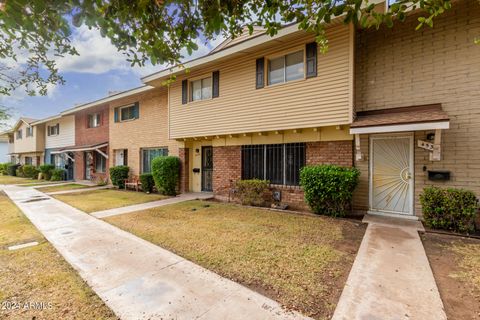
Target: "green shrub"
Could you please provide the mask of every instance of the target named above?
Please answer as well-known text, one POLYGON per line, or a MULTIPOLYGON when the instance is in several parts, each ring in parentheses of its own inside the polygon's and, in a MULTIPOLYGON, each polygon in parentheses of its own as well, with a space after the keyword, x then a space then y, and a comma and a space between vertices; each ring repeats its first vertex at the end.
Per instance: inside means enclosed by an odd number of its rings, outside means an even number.
POLYGON ((150 173, 144 173, 139 176, 139 177, 143 191, 147 193, 151 193, 155 184, 153 177, 154 176, 150 173))
POLYGON ((42 174, 44 179, 46 180, 50 180, 52 175, 52 171, 55 169, 55 165, 51 164, 44 164, 39 166, 40 171, 42 174))
POLYGON ((64 179, 65 174, 65 170, 60 168, 57 168, 52 170, 52 174, 50 180, 51 181, 63 181, 64 179))
POLYGON ((17 169, 18 169, 20 165, 16 164, 11 164, 7 166, 7 174, 10 176, 16 176, 17 169))
POLYGON ((25 177, 23 169, 23 167, 24 166, 20 165, 16 168, 16 176, 21 177, 25 177))
POLYGON ((337 217, 342 217, 346 215, 350 206, 354 190, 358 183, 360 172, 355 168, 342 167, 333 165, 319 165, 317 166, 307 166, 302 169, 300 175, 300 183, 304 190, 305 200, 314 213, 327 215, 337 217))
POLYGON ((7 169, 10 164, 11 163, 0 163, 0 175, 7 175, 8 173, 7 169))
POLYGON ((468 233, 475 230, 475 220, 479 207, 479 201, 473 192, 468 190, 451 188, 445 189, 431 186, 425 188, 420 196, 420 202, 422 206, 423 219, 426 225, 431 228, 438 229, 444 229, 464 233, 468 233))
POLYGON ((31 165, 24 165, 23 168, 23 172, 25 177, 33 179, 38 179, 38 176, 40 172, 35 166, 31 165))
POLYGON ((152 159, 152 174, 154 179, 155 185, 159 193, 167 195, 176 195, 176 189, 179 184, 180 158, 173 156, 162 156, 152 159))
POLYGON ((116 186, 121 189, 125 187, 125 179, 128 179, 129 173, 129 167, 127 166, 122 165, 120 166, 116 166, 112 167, 109 169, 110 173, 110 178, 113 185, 116 186))
POLYGON ((260 206, 265 206, 266 204, 265 199, 269 190, 269 181, 256 179, 252 179, 250 180, 240 180, 236 182, 236 190, 237 194, 243 205, 260 206))

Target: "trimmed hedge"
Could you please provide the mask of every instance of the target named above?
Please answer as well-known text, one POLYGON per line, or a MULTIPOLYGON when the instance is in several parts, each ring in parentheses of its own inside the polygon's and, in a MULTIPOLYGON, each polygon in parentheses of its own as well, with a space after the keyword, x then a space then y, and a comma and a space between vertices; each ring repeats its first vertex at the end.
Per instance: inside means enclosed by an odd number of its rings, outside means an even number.
POLYGON ((16 168, 16 176, 21 177, 25 177, 23 169, 23 167, 24 166, 20 165, 16 168))
POLYGON ((63 181, 64 179, 65 174, 65 170, 60 168, 57 168, 52 170, 52 174, 50 180, 51 181, 63 181))
POLYGON ((17 169, 21 166, 18 164, 11 164, 7 166, 7 174, 10 176, 16 176, 17 169))
POLYGON ((154 176, 150 173, 144 173, 139 176, 140 181, 142 185, 142 190, 147 193, 151 193, 155 184, 153 177, 154 176))
POLYGON ((55 165, 51 164, 44 164, 39 166, 39 169, 42 174, 44 179, 46 180, 50 180, 52 175, 52 171, 55 169, 55 165))
POLYGON ((265 180, 253 179, 248 180, 240 180, 236 182, 236 191, 238 196, 240 200, 243 205, 260 206, 266 206, 266 200, 265 202, 266 195, 269 190, 269 181, 265 180))
POLYGON ((0 163, 0 175, 7 175, 8 173, 7 169, 10 164, 11 163, 0 163))
POLYGON ((432 186, 425 188, 420 196, 420 202, 422 206, 423 219, 426 225, 431 228, 438 229, 444 229, 464 233, 474 232, 475 228, 475 220, 479 207, 479 202, 475 194, 470 190, 450 188, 444 189, 432 186))
POLYGON ((306 201, 314 213, 337 217, 342 217, 346 215, 350 207, 354 189, 357 186, 360 173, 358 169, 354 168, 342 167, 334 165, 319 165, 317 166, 307 166, 302 168, 300 174, 300 184, 303 188, 306 201))
POLYGON ((38 176, 40 172, 35 166, 31 165, 24 165, 23 168, 23 172, 25 177, 33 179, 38 179, 38 176))
POLYGON ((155 185, 159 193, 172 196, 176 195, 176 191, 179 184, 180 158, 173 156, 160 156, 153 159, 151 164, 152 168, 152 173, 155 185))
POLYGON ((110 174, 110 178, 113 185, 116 186, 121 189, 125 187, 125 179, 128 179, 129 175, 129 167, 124 165, 119 165, 121 166, 115 166, 110 168, 109 170, 110 174))

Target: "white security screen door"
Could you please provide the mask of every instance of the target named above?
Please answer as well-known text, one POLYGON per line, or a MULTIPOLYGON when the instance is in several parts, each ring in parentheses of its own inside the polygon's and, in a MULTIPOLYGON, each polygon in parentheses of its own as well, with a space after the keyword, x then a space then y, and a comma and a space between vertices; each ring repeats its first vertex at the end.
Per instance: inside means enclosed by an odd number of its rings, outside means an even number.
POLYGON ((115 153, 115 165, 117 166, 124 165, 124 151, 123 149, 121 150, 116 150, 115 153))
POLYGON ((413 136, 375 136, 371 138, 371 147, 370 206, 370 210, 378 212, 392 213, 408 215, 413 215, 413 136))

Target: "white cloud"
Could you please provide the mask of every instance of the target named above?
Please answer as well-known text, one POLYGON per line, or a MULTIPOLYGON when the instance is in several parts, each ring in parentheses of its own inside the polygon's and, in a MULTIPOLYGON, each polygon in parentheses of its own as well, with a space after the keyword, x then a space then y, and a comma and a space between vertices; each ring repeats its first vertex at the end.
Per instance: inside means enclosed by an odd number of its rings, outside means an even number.
MULTIPOLYGON (((117 50, 115 46, 111 44, 110 40, 101 36, 99 31, 95 29, 89 29, 84 25, 74 31, 72 44, 77 50, 80 56, 67 56, 57 60, 57 66, 61 72, 72 72, 98 74, 105 73, 111 71, 121 71, 126 72, 131 71, 141 77, 161 70, 167 67, 167 65, 158 65, 154 66, 148 62, 142 67, 136 66, 132 67, 126 60, 127 56, 117 50)), ((182 60, 187 61, 207 54, 220 43, 223 41, 224 37, 220 36, 214 40, 207 43, 199 39, 196 40, 199 49, 193 52, 189 57, 185 49, 180 52, 185 58, 182 60)))
POLYGON ((114 70, 125 70, 129 68, 129 64, 126 60, 126 56, 120 52, 113 46, 108 38, 103 38, 98 30, 94 29, 89 29, 85 26, 82 26, 73 33, 72 45, 78 50, 79 56, 67 56, 57 60, 57 66, 61 72, 73 72, 99 74, 114 70))

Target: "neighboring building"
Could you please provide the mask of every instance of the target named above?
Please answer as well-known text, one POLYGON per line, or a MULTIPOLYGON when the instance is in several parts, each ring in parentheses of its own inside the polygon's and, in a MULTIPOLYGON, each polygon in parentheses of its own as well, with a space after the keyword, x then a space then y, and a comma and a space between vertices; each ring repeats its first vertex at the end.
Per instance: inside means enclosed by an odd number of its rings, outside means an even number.
POLYGON ((3 163, 10 162, 11 159, 9 155, 9 138, 7 134, 2 134, 4 135, 0 135, 0 163, 3 163))
POLYGON ((109 152, 109 124, 108 105, 95 102, 90 102, 65 111, 61 113, 62 117, 70 116, 74 117, 75 147, 68 147, 58 150, 65 154, 73 154, 74 166, 74 178, 77 180, 98 180, 107 181, 109 178, 108 170, 109 166, 108 156, 109 152))
POLYGON ((37 166, 43 164, 45 141, 44 133, 45 125, 43 124, 34 125, 33 123, 38 120, 22 117, 17 122, 11 130, 13 142, 13 150, 11 150, 12 161, 23 165, 27 164, 37 166))
POLYGON ((182 160, 182 189, 188 191, 213 191, 218 198, 228 198, 234 183, 240 179, 260 178, 269 180, 274 188, 282 192, 282 202, 287 203, 293 208, 306 208, 299 182, 299 169, 305 165, 327 163, 349 166, 353 165, 353 136, 349 134, 349 125, 353 120, 354 42, 354 28, 337 23, 327 28, 329 43, 328 53, 321 54, 313 35, 299 30, 296 25, 284 28, 274 37, 261 33, 235 41, 228 40, 209 55, 184 64, 190 70, 187 75, 182 68, 172 68, 144 78, 144 82, 156 87, 173 74, 178 77, 169 89, 169 136, 182 144, 179 154, 182 160))
POLYGON ((452 8, 434 19, 434 28, 426 27, 416 31, 417 15, 410 16, 405 23, 396 23, 393 29, 383 27, 378 30, 357 31, 356 42, 355 102, 358 119, 352 124, 351 133, 359 133, 359 147, 364 159, 355 162, 355 166, 361 170, 361 179, 355 198, 355 209, 364 211, 411 215, 421 215, 419 196, 426 185, 467 188, 480 195, 480 155, 478 144, 480 133, 480 46, 473 42, 480 34, 480 7, 477 0, 454 1, 452 8), (418 146, 423 141, 433 144, 436 151, 431 152, 418 146), (437 156, 441 161, 431 161, 437 156))
POLYGON ((44 162, 48 164, 54 164, 58 168, 65 169, 67 180, 73 180, 75 176, 74 173, 74 152, 64 151, 75 146, 75 119, 74 115, 63 116, 57 115, 35 122, 34 125, 43 124, 45 127, 45 143, 44 162))
POLYGON ((235 180, 257 178, 270 180, 272 188, 282 192, 282 201, 294 208, 305 208, 302 189, 299 185, 299 169, 306 165, 327 163, 358 167, 361 171, 361 181, 355 196, 354 206, 356 211, 409 217, 420 216, 419 195, 426 185, 466 187, 480 194, 480 175, 477 171, 480 154, 475 149, 480 130, 479 92, 480 74, 480 46, 474 44, 474 38, 480 34, 480 8, 474 0, 454 2, 453 8, 435 19, 435 28, 426 27, 415 31, 418 20, 415 12, 410 13, 406 23, 397 22, 393 29, 357 30, 334 20, 326 29, 330 49, 323 55, 314 44, 314 36, 298 30, 296 25, 284 27, 274 38, 257 31, 251 36, 226 41, 206 56, 143 78, 144 83, 157 87, 174 74, 178 80, 169 87, 168 104, 169 138, 177 140, 181 145, 179 155, 182 160, 182 191, 213 191, 218 198, 231 197, 235 180))
POLYGON ((110 155, 110 166, 127 165, 130 167, 130 174, 134 176, 151 171, 151 161, 154 157, 164 155, 173 155, 178 156, 179 144, 174 140, 169 140, 168 135, 168 123, 167 88, 154 88, 145 86, 113 95, 108 97, 110 109, 109 139, 110 155))

